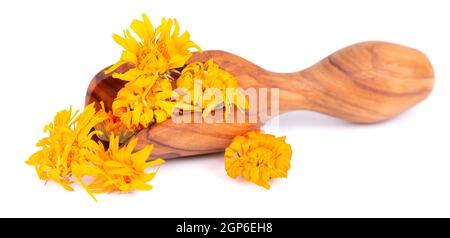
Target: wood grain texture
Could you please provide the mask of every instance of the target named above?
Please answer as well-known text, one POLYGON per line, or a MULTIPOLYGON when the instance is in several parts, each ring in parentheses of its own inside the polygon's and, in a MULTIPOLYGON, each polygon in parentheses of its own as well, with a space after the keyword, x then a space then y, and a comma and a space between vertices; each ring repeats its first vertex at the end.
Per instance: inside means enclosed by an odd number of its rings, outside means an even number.
MULTIPOLYGON (((238 56, 222 51, 207 51, 203 53, 195 53, 189 62, 204 61, 211 58, 222 68, 236 77, 242 88, 280 88, 280 113, 296 110, 310 110, 323 113, 355 123, 376 123, 392 118, 426 98, 432 90, 434 82, 434 73, 431 64, 426 56, 420 51, 403 46, 384 42, 363 42, 340 50, 307 69, 292 73, 276 73, 265 70, 254 64, 238 56)), ((256 123, 228 123, 206 124, 187 123, 179 124, 169 120, 137 133, 139 141, 138 149, 150 143, 155 145, 152 157, 172 158, 223 151, 234 136, 259 127, 264 121, 256 123)), ((100 72, 92 81, 87 92, 86 103, 103 100, 106 106, 110 106, 117 92, 124 83, 100 72)), ((124 71, 129 66, 125 66, 118 70, 124 71)))

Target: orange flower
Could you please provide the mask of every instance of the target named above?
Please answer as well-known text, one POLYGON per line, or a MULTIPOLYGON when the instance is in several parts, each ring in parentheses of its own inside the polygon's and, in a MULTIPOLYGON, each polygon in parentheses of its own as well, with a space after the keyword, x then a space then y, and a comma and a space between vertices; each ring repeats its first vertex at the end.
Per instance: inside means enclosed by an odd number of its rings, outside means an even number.
POLYGON ((165 74, 169 71, 176 68, 183 67, 192 54, 190 49, 195 48, 200 51, 200 47, 190 40, 190 35, 186 30, 183 34, 179 35, 179 26, 176 19, 167 19, 163 18, 160 26, 154 29, 146 14, 142 15, 143 21, 134 19, 130 27, 139 38, 138 40, 131 34, 129 30, 124 30, 124 38, 114 33, 113 37, 116 42, 124 48, 120 60, 104 72, 107 73, 112 72, 123 64, 128 63, 133 64, 134 68, 122 74, 114 73, 112 76, 126 81, 133 81, 139 78, 165 74))
POLYGON ((98 112, 95 111, 94 102, 86 107, 82 113, 77 116, 78 111, 72 114, 72 109, 59 111, 52 122, 44 128, 44 132, 49 132, 49 136, 45 137, 36 144, 42 148, 31 156, 25 163, 35 166, 39 179, 55 181, 69 191, 74 190, 70 185, 76 180, 82 185, 92 198, 96 200, 92 192, 102 192, 118 190, 125 192, 135 190, 148 190, 152 187, 146 183, 155 177, 156 172, 147 172, 146 169, 152 166, 162 164, 164 160, 160 159, 149 162, 147 160, 154 145, 149 145, 139 151, 133 152, 137 143, 137 139, 133 139, 126 145, 120 146, 119 136, 114 136, 114 123, 111 125, 104 121, 111 120, 103 109, 98 112), (108 130, 110 134, 109 148, 105 149, 101 142, 96 142, 91 138, 95 135, 102 137, 102 131, 94 129, 102 124, 104 128, 111 126, 108 130), (91 177, 95 180, 88 185, 83 181, 84 177, 91 177))
POLYGON ((137 85, 139 81, 128 82, 118 93, 116 98, 112 104, 112 108, 114 116, 119 117, 122 122, 131 132, 141 128, 145 128, 154 123, 159 123, 171 117, 175 103, 172 99, 172 87, 171 82, 167 79, 159 78, 154 81, 149 83, 144 86, 137 85))
POLYGON ((225 151, 225 168, 229 177, 236 178, 241 175, 246 179, 260 186, 270 189, 269 180, 273 178, 287 177, 287 172, 290 167, 290 161, 292 153, 290 145, 285 142, 285 137, 276 137, 272 135, 265 134, 261 131, 252 131, 240 136, 235 137, 229 147, 225 151))
POLYGON ((53 122, 44 127, 44 132, 48 132, 50 135, 40 140, 36 145, 42 148, 32 155, 25 163, 35 166, 37 172, 40 179, 46 180, 50 179, 56 182, 68 190, 72 191, 74 189, 69 185, 73 183, 71 179, 73 169, 72 164, 79 160, 92 151, 98 150, 98 144, 92 140, 92 136, 102 133, 96 130, 91 130, 105 118, 95 113, 94 102, 86 107, 82 113, 77 116, 78 112, 72 113, 72 108, 58 112, 54 118, 53 122))
POLYGON ((115 135, 119 137, 119 143, 121 144, 125 142, 133 135, 134 135, 134 131, 128 130, 127 126, 123 124, 119 117, 113 115, 112 111, 106 112, 105 107, 103 102, 100 102, 102 108, 98 112, 99 115, 102 115, 105 119, 94 128, 102 132, 102 133, 96 136, 103 141, 109 141, 111 135, 115 135))
POLYGON ((205 117, 209 115, 213 110, 225 108, 225 118, 227 118, 233 105, 236 105, 238 109, 242 111, 248 107, 248 104, 244 94, 238 89, 239 85, 237 79, 227 72, 223 70, 211 59, 204 63, 200 62, 191 63, 184 68, 176 82, 178 89, 184 96, 177 106, 183 105, 182 109, 186 108, 186 104, 190 104, 197 111, 202 111, 202 116, 205 117))
POLYGON ((119 147, 119 138, 112 135, 109 141, 109 148, 106 150, 100 142, 98 147, 100 148, 82 159, 85 160, 75 164, 74 169, 74 174, 79 177, 82 184, 93 197, 92 192, 96 193, 109 192, 117 190, 124 192, 129 192, 133 190, 149 190, 153 187, 146 183, 152 180, 159 168, 153 172, 145 171, 150 167, 162 164, 165 161, 159 158, 151 161, 147 161, 152 151, 153 145, 148 145, 138 152, 133 152, 137 144, 137 138, 133 139, 126 145, 119 147), (85 176, 95 178, 89 185, 85 184, 81 178, 85 176))
POLYGON ((124 48, 120 60, 104 72, 109 73, 113 71, 123 64, 128 63, 133 67, 124 73, 113 73, 112 77, 127 81, 127 83, 118 93, 116 98, 113 103, 113 114, 120 119, 127 128, 132 131, 141 128, 145 128, 154 123, 158 123, 163 121, 170 117, 173 111, 174 103, 172 99, 172 73, 179 74, 178 69, 184 66, 193 53, 190 50, 194 48, 201 51, 200 47, 190 40, 190 36, 187 31, 180 35, 178 22, 174 19, 162 19, 160 26, 155 29, 146 15, 142 15, 143 20, 133 20, 130 27, 137 37, 136 39, 129 30, 124 30, 124 36, 113 35, 114 40, 124 48))

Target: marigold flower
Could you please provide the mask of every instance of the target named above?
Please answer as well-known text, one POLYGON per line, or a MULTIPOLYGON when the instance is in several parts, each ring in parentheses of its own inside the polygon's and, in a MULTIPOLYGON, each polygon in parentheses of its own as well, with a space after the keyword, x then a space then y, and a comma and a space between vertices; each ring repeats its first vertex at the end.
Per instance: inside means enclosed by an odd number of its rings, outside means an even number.
POLYGON ((124 30, 124 38, 114 33, 113 37, 116 42, 124 48, 120 60, 104 72, 109 73, 113 71, 123 64, 130 63, 134 66, 133 69, 122 74, 114 73, 112 76, 126 81, 133 81, 141 77, 146 77, 166 74, 169 70, 178 68, 184 66, 186 62, 192 55, 190 49, 195 48, 200 51, 200 47, 190 40, 190 35, 186 30, 183 34, 179 35, 179 26, 176 19, 167 19, 163 18, 159 27, 154 30, 153 26, 147 16, 142 14, 143 21, 133 20, 131 28, 139 38, 139 41, 131 34, 129 30, 124 30))
POLYGON ((95 129, 102 132, 96 136, 103 141, 109 141, 111 135, 115 135, 119 137, 119 143, 123 143, 127 141, 133 134, 134 136, 134 131, 130 131, 117 116, 113 115, 112 111, 105 111, 105 107, 103 102, 100 102, 101 108, 96 114, 102 115, 105 119, 100 123, 95 126, 95 129))
POLYGON ((112 105, 113 115, 119 117, 122 122, 131 132, 142 128, 146 128, 153 123, 159 123, 171 117, 175 103, 176 103, 172 98, 172 85, 169 79, 159 78, 157 76, 151 80, 153 81, 145 83, 139 80, 127 83, 118 93, 112 105), (145 86, 140 85, 142 82, 145 86))
POLYGON ((164 160, 159 158, 151 161, 147 161, 152 151, 153 145, 148 145, 137 152, 133 152, 137 144, 137 138, 132 139, 128 144, 119 147, 119 137, 111 135, 109 142, 109 147, 106 151, 101 143, 99 143, 99 149, 85 157, 74 165, 74 174, 80 177, 89 176, 95 178, 88 186, 80 179, 81 182, 88 192, 100 193, 105 192, 109 192, 117 190, 124 192, 129 192, 133 190, 149 190, 153 187, 146 183, 153 179, 159 167, 153 172, 146 173, 146 170, 150 167, 163 164, 164 160))
POLYGON ((84 156, 91 151, 98 150, 98 144, 91 138, 96 134, 102 133, 97 130, 93 130, 94 126, 104 120, 104 116, 99 116, 96 112, 93 103, 86 107, 82 113, 78 115, 78 111, 72 114, 72 108, 58 112, 54 118, 53 122, 44 127, 44 132, 48 132, 50 135, 40 140, 36 145, 42 148, 31 156, 25 163, 35 166, 39 178, 46 180, 50 179, 56 182, 68 190, 72 191, 74 189, 69 185, 73 183, 71 179, 73 167, 73 163, 79 160, 84 156))
POLYGON ((94 135, 102 137, 102 131, 96 129, 101 124, 105 127, 109 126, 107 120, 111 119, 104 110, 103 104, 101 110, 96 111, 93 103, 86 107, 81 114, 77 116, 78 112, 72 113, 72 109, 59 111, 55 116, 53 122, 44 127, 44 132, 48 132, 49 136, 44 138, 36 144, 42 148, 31 156, 25 163, 35 166, 39 178, 46 180, 53 180, 69 191, 73 191, 71 184, 77 179, 95 201, 94 193, 118 190, 125 192, 135 190, 148 190, 152 188, 148 183, 155 176, 156 172, 145 172, 147 168, 164 163, 162 159, 146 162, 154 145, 148 145, 141 150, 134 152, 138 139, 133 139, 126 145, 119 147, 121 143, 119 137, 114 135, 114 127, 110 131, 109 146, 106 150, 100 141, 93 140, 94 135), (94 179, 88 186, 82 179, 88 176, 94 179))
POLYGON ((225 118, 227 118, 233 104, 237 106, 239 110, 243 111, 247 106, 247 102, 245 97, 241 90, 238 90, 239 86, 238 81, 229 73, 219 68, 219 66, 213 62, 213 58, 204 63, 200 62, 191 63, 184 68, 176 82, 178 90, 182 91, 185 96, 183 98, 183 102, 192 105, 196 111, 202 111, 203 117, 208 116, 213 110, 225 107, 225 118))
POLYGON ((192 54, 190 49, 195 48, 201 51, 200 47, 191 41, 189 33, 187 31, 180 35, 178 22, 174 19, 167 19, 163 18, 160 26, 155 29, 146 15, 142 15, 143 20, 134 20, 130 26, 139 39, 137 39, 131 34, 129 30, 124 30, 124 37, 115 34, 113 37, 116 42, 124 48, 120 60, 104 72, 109 73, 113 71, 123 64, 128 63, 133 67, 124 73, 113 73, 113 77, 129 82, 118 92, 112 106, 114 116, 119 117, 128 130, 133 131, 147 127, 154 122, 158 123, 163 121, 170 117, 173 111, 174 103, 172 99, 172 87, 171 83, 173 72, 179 73, 176 68, 183 67, 192 54))
POLYGON ((269 134, 265 134, 261 131, 251 131, 243 135, 235 137, 230 145, 225 151, 225 168, 229 176, 233 178, 240 176, 260 186, 270 189, 269 180, 273 178, 287 177, 287 172, 290 167, 290 161, 292 153, 290 145, 285 142, 285 137, 276 137, 269 134))

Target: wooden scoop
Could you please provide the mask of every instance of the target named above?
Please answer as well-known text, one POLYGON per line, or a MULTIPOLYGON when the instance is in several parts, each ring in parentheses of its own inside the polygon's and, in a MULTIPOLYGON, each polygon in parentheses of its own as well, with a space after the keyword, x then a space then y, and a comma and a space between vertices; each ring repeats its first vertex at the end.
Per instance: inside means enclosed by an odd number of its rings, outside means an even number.
MULTIPOLYGON (((394 44, 382 42, 363 42, 340 50, 307 69, 292 73, 276 73, 265 70, 250 62, 238 56, 222 51, 206 51, 202 53, 194 53, 189 62, 202 61, 213 58, 215 63, 236 77, 241 88, 279 88, 280 114, 286 112, 294 110, 310 110, 323 113, 355 123, 375 123, 389 119, 406 110, 426 98, 431 92, 434 82, 434 75, 431 63, 423 53, 414 49, 394 44)), ((215 123, 211 124, 201 123, 176 123, 170 119, 161 123, 140 131, 135 135, 139 140, 137 150, 148 144, 154 144, 152 158, 160 157, 165 159, 218 152, 224 150, 235 136, 260 127, 266 121, 259 121, 255 123, 215 123)), ((106 75, 101 70, 92 80, 87 91, 86 103, 104 101, 106 107, 110 106, 118 90, 125 84, 121 80, 113 79, 110 74, 106 75)), ((130 67, 126 65, 118 69, 119 73, 130 67)))

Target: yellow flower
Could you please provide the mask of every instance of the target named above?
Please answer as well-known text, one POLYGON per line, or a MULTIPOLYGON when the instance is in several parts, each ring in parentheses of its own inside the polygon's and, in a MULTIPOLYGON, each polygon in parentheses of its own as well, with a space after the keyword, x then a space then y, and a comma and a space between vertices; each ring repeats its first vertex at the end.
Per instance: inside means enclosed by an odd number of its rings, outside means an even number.
POLYGON ((104 120, 104 117, 97 115, 93 103, 86 107, 82 113, 77 116, 78 112, 72 113, 72 109, 59 111, 55 116, 53 122, 44 127, 44 132, 48 132, 50 135, 40 140, 36 145, 42 148, 31 156, 25 163, 35 166, 39 178, 46 180, 50 179, 56 182, 68 190, 72 191, 74 189, 69 185, 73 183, 71 179, 73 166, 72 165, 91 151, 98 149, 98 144, 91 139, 95 134, 99 134, 99 131, 93 130, 94 126, 104 120))
POLYGON ((177 68, 183 67, 192 54, 190 49, 195 48, 201 51, 199 47, 191 41, 189 33, 185 32, 180 35, 178 22, 174 19, 162 19, 160 26, 155 29, 145 14, 142 15, 143 20, 133 20, 131 28, 138 38, 137 40, 128 29, 124 31, 124 37, 115 34, 113 37, 116 42, 124 48, 120 60, 104 72, 109 73, 113 71, 123 64, 128 63, 132 65, 131 69, 123 73, 113 73, 113 77, 129 82, 118 92, 112 106, 114 116, 119 117, 128 130, 133 131, 147 127, 154 122, 158 123, 163 121, 170 117, 173 111, 174 103, 172 99, 172 88, 171 81, 175 73, 179 74, 177 68))
POLYGON ((240 136, 235 137, 229 147, 225 151, 225 168, 229 177, 236 178, 241 175, 246 179, 260 186, 262 186, 269 190, 270 186, 268 182, 272 177, 273 178, 287 177, 287 172, 290 167, 290 161, 292 153, 290 145, 285 142, 285 137, 276 137, 272 135, 265 134, 261 131, 252 131, 240 136))
POLYGON ((152 188, 147 183, 155 176, 156 172, 145 172, 148 167, 162 164, 164 160, 160 159, 149 162, 147 160, 154 145, 147 146, 140 151, 134 152, 138 139, 133 139, 126 145, 120 146, 119 136, 114 136, 116 127, 111 128, 109 142, 109 148, 105 149, 101 141, 95 142, 92 138, 95 134, 99 137, 103 136, 101 131, 93 129, 103 123, 103 127, 110 125, 106 121, 111 119, 104 110, 103 104, 101 110, 96 111, 93 103, 86 107, 81 114, 77 116, 78 112, 72 113, 72 109, 59 111, 52 122, 44 128, 44 132, 48 132, 49 136, 44 138, 36 144, 42 148, 31 156, 25 163, 35 166, 39 178, 46 180, 51 179, 70 191, 74 190, 70 185, 77 179, 94 200, 96 199, 92 192, 102 192, 118 190, 128 192, 134 189, 141 190, 148 190, 152 188), (87 176, 94 178, 93 182, 88 185, 82 179, 87 176))
POLYGON ((178 22, 174 19, 167 19, 163 18, 159 27, 155 30, 152 25, 147 16, 143 14, 143 20, 141 21, 134 19, 130 27, 138 37, 139 41, 131 34, 129 30, 124 30, 124 38, 114 33, 113 37, 116 42, 124 48, 122 55, 119 61, 104 72, 109 73, 113 71, 123 64, 128 63, 134 65, 133 69, 122 74, 114 73, 112 76, 126 81, 133 81, 142 77, 151 77, 157 75, 168 75, 170 70, 183 67, 192 54, 190 49, 195 48, 201 52, 201 48, 190 40, 190 35, 186 30, 183 34, 179 35, 179 27, 178 22))
POLYGON ((98 150, 83 158, 88 162, 77 163, 74 170, 76 175, 93 177, 95 179, 88 185, 82 182, 83 186, 90 192, 98 193, 105 192, 109 192, 117 190, 124 192, 129 192, 133 190, 149 190, 153 187, 146 183, 152 180, 159 168, 153 172, 145 172, 150 167, 162 164, 165 160, 159 159, 146 162, 151 153, 153 145, 148 145, 139 151, 133 152, 137 144, 137 138, 132 139, 127 145, 119 147, 119 138, 115 136, 111 135, 109 142, 109 148, 106 150, 100 142, 98 150))
POLYGON ((247 101, 242 91, 238 90, 239 86, 238 81, 229 73, 219 68, 219 66, 211 59, 204 63, 200 62, 191 63, 184 68, 176 82, 178 89, 182 91, 185 96, 183 98, 183 102, 193 105, 196 111, 202 111, 203 117, 207 116, 212 111, 216 109, 225 107, 225 118, 227 118, 233 104, 237 106, 239 110, 243 111, 247 106, 247 101))
POLYGON ((100 102, 101 108, 97 113, 97 114, 101 115, 105 118, 102 122, 95 126, 95 129, 103 132, 96 136, 103 141, 109 141, 111 135, 115 135, 119 137, 119 143, 123 143, 127 141, 133 134, 134 136, 134 131, 128 130, 127 126, 123 124, 119 117, 113 115, 112 111, 106 112, 105 107, 103 101, 100 102))
POLYGON ((131 132, 142 128, 146 128, 153 123, 159 123, 171 117, 175 103, 172 99, 172 85, 170 80, 155 76, 145 83, 140 80, 129 82, 118 92, 117 96, 112 105, 113 113, 115 116, 119 117, 122 122, 131 132))

